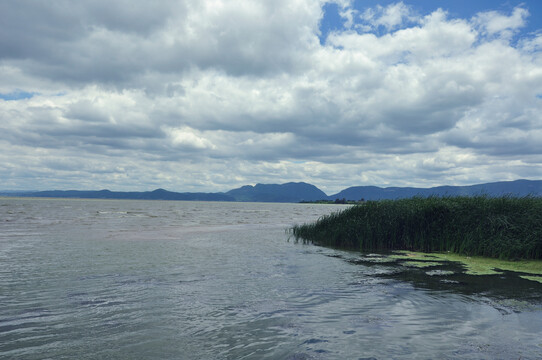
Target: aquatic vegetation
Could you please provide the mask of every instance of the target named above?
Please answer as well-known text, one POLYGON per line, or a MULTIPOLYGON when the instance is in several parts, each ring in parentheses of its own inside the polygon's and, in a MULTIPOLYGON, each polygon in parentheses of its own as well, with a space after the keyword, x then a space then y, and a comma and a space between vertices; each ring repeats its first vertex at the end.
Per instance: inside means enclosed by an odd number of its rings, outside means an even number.
POLYGON ((392 259, 401 260, 421 260, 442 261, 446 261, 444 260, 439 259, 439 257, 433 254, 418 252, 404 251, 398 250, 400 251, 394 251, 392 255, 387 256, 392 259))
POLYGON ((366 256, 364 257, 359 259, 359 261, 369 263, 378 263, 383 264, 388 263, 392 263, 396 261, 397 260, 390 256, 366 256))
POLYGON ((512 261, 482 257, 472 257, 448 252, 444 253, 433 253, 429 254, 417 252, 412 252, 400 251, 396 254, 390 256, 394 258, 405 260, 415 261, 431 259, 431 261, 449 261, 462 263, 466 270, 466 274, 473 275, 484 275, 503 274, 500 270, 537 275, 542 275, 542 261, 538 260, 528 260, 512 261))
POLYGON ((542 283, 542 276, 536 276, 524 275, 519 276, 524 279, 538 282, 542 283))
POLYGON ((406 261, 402 263, 402 265, 410 267, 423 268, 429 267, 433 267, 437 266, 442 265, 441 263, 437 262, 416 261, 415 261, 406 261))
MULTIPOLYGON (((366 252, 375 251, 405 250, 428 253, 443 252, 508 260, 529 259, 542 259, 542 197, 526 197, 520 198, 506 197, 492 198, 484 196, 474 197, 432 197, 426 198, 416 197, 407 199, 371 201, 322 217, 315 223, 294 226, 291 231, 295 238, 304 242, 325 246, 355 250, 366 252)), ((482 271, 472 266, 471 273, 482 271)), ((527 266, 519 262, 515 266, 527 266)))
POLYGON ((457 272, 448 270, 450 263, 460 263, 463 270, 458 272, 468 275, 500 275, 505 271, 517 273, 521 277, 525 279, 542 282, 542 261, 538 260, 527 260, 513 261, 482 257, 472 257, 448 252, 442 253, 428 253, 404 251, 394 251, 394 252, 377 256, 363 256, 359 258, 359 263, 366 263, 394 264, 412 268, 418 268, 440 267, 442 268, 429 270, 425 274, 443 276, 455 274, 457 272))

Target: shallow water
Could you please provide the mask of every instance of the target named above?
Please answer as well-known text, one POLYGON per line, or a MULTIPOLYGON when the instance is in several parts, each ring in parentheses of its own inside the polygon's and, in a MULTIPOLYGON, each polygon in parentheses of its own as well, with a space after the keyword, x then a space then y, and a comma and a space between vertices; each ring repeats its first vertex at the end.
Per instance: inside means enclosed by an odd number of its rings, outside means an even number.
POLYGON ((158 201, 69 200, 0 198, 0 359, 348 359, 542 359, 542 285, 509 275, 478 277, 427 275, 428 269, 407 268, 396 264, 369 263, 359 254, 294 243, 284 231, 293 224, 309 221, 341 208, 333 205, 230 203, 158 201))

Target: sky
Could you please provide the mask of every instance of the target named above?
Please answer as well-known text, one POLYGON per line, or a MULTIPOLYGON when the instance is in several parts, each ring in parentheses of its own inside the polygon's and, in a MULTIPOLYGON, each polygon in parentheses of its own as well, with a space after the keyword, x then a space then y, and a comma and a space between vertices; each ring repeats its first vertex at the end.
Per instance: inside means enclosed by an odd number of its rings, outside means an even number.
POLYGON ((416 1, 324 0, 166 0, 153 2, 134 0, 1 0, 0 5, 0 189, 19 190, 75 189, 84 190, 146 191, 160 188, 183 192, 217 192, 255 183, 309 182, 330 195, 350 186, 413 186, 464 185, 520 179, 542 179, 542 2, 538 0, 422 0, 416 1))

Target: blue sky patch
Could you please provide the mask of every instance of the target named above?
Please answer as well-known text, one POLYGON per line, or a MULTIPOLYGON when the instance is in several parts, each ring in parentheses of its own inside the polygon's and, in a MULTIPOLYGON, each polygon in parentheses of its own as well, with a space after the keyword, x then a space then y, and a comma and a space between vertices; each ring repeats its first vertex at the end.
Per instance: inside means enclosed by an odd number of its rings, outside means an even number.
MULTIPOLYGON (((395 4, 402 3, 406 6, 411 9, 413 13, 423 17, 430 14, 440 8, 448 13, 448 18, 453 18, 470 19, 482 12, 495 11, 508 15, 511 14, 516 7, 523 7, 529 11, 525 26, 520 29, 519 37, 534 33, 542 27, 542 1, 538 0, 503 0, 499 1, 491 0, 479 0, 475 1, 469 0, 390 0, 354 0, 351 4, 350 9, 354 11, 353 18, 353 25, 352 30, 360 31, 360 27, 355 25, 366 25, 361 17, 364 12, 369 9, 375 10, 379 7, 382 9, 395 4)), ((326 3, 323 7, 324 14, 320 24, 320 29, 321 33, 319 37, 320 43, 324 44, 330 32, 345 30, 346 19, 339 14, 342 10, 336 3, 326 3)), ((389 30, 379 26, 368 31, 380 36, 390 31, 389 30)), ((403 24, 405 27, 412 24, 403 24)), ((397 28, 392 31, 398 30, 397 28)))
POLYGON ((38 93, 33 92, 17 91, 14 92, 8 93, 2 94, 4 93, 0 93, 0 99, 7 101, 11 101, 27 99, 31 98, 38 93))
POLYGON ((319 36, 320 43, 322 46, 325 42, 329 33, 335 31, 343 29, 345 20, 340 16, 339 12, 339 8, 337 4, 333 3, 326 3, 323 8, 324 15, 320 23, 320 30, 321 32, 319 36))

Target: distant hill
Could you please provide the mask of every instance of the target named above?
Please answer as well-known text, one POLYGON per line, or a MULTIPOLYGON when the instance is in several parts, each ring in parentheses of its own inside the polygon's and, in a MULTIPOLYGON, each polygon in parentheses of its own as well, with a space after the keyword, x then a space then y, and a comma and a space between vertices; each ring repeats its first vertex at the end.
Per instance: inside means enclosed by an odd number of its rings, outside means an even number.
POLYGON ((521 197, 529 195, 542 196, 542 181, 538 180, 515 180, 517 181, 498 182, 466 186, 442 186, 430 188, 396 187, 392 187, 382 188, 374 186, 360 186, 348 188, 334 195, 329 196, 329 200, 336 199, 358 200, 362 199, 366 200, 397 199, 418 196, 426 197, 431 196, 463 196, 486 195, 491 197, 508 195, 512 196, 521 197))
POLYGON ((184 193, 172 192, 162 189, 157 189, 150 192, 114 192, 109 190, 91 191, 81 191, 73 190, 63 191, 59 190, 32 192, 17 194, 18 196, 29 197, 45 197, 68 198, 110 199, 129 199, 152 200, 181 200, 204 201, 235 201, 235 199, 223 193, 184 193))
POLYGON ((268 202, 290 202, 313 201, 324 199, 328 197, 325 193, 313 185, 302 182, 295 183, 291 182, 279 185, 275 184, 258 184, 254 186, 249 185, 228 191, 225 194, 233 197, 237 201, 268 202))
POLYGON ((393 199, 407 198, 415 196, 462 196, 485 195, 493 197, 507 195, 521 197, 529 195, 542 196, 542 180, 515 180, 517 181, 498 182, 466 186, 442 186, 430 188, 396 187, 357 186, 348 188, 336 194, 329 196, 315 186, 304 182, 277 184, 265 184, 249 185, 234 189, 224 193, 181 193, 158 189, 148 192, 114 192, 109 190, 87 191, 70 190, 66 191, 56 190, 48 191, 26 192, 6 191, 0 192, 0 196, 46 197, 69 198, 114 199, 169 200, 216 201, 271 202, 295 202, 342 199, 355 201, 363 199, 368 200, 393 199))

